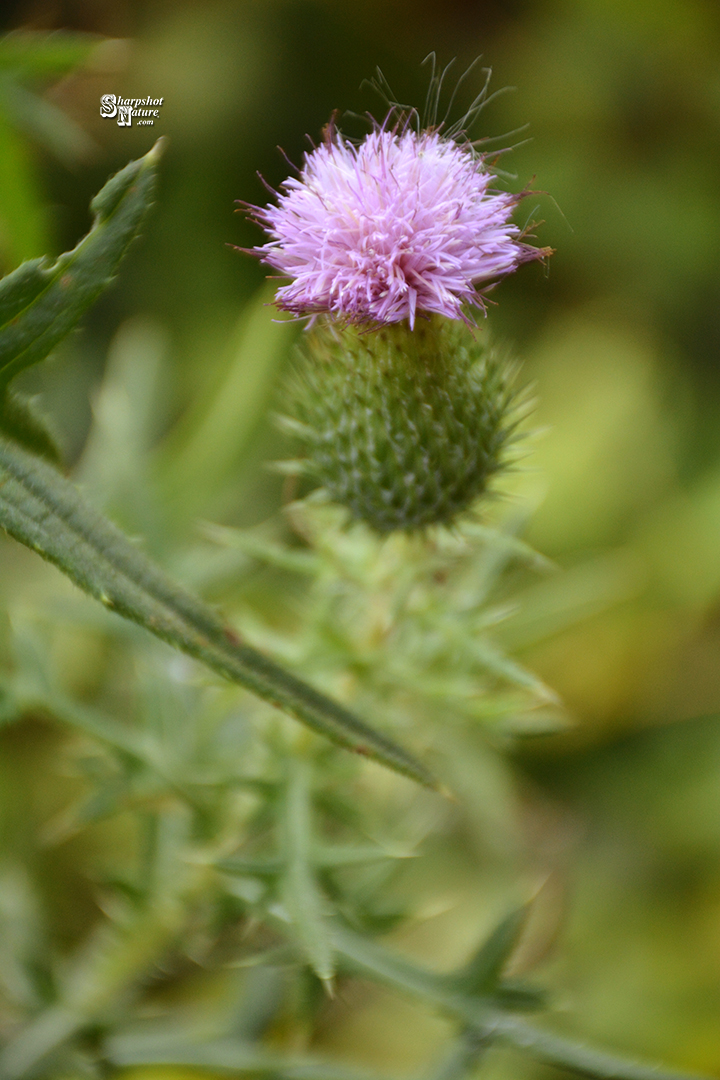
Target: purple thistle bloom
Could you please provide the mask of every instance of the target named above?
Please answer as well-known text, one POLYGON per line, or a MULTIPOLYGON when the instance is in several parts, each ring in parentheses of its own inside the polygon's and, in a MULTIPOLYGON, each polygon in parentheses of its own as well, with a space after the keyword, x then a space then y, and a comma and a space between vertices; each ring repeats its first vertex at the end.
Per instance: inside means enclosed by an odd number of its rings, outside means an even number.
POLYGON ((537 249, 523 242, 521 229, 509 220, 512 210, 524 196, 494 191, 484 157, 436 132, 377 128, 357 146, 335 133, 307 155, 299 177, 284 180, 277 205, 249 208, 272 239, 250 251, 293 280, 277 291, 277 306, 298 316, 325 312, 356 323, 395 323, 407 319, 412 330, 418 311, 468 321, 462 305, 474 304, 486 310, 481 289, 519 268, 522 263, 543 258, 551 249, 537 249))

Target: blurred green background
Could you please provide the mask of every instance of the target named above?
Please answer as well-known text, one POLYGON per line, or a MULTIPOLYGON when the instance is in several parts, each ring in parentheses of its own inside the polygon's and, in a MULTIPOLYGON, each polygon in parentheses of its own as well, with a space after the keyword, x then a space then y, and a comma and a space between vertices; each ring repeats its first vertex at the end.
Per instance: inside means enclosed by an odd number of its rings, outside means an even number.
MULTIPOLYGON (((557 249, 547 271, 528 266, 499 288, 487 322, 495 339, 512 343, 536 389, 538 433, 517 488, 538 505, 525 537, 566 571, 526 594, 526 619, 503 630, 505 644, 560 694, 574 723, 567 733, 533 740, 515 749, 522 809, 515 825, 529 881, 547 875, 543 970, 584 1032, 615 1046, 717 1073, 720 1068, 720 148, 720 8, 715 0, 433 0, 153 2, 40 0, 5 4, 2 29, 78 30, 91 36, 77 55, 29 71, 8 60, 0 82, 0 261, 4 273, 29 256, 67 251, 88 228, 88 203, 108 174, 146 151, 159 135, 170 136, 157 207, 115 286, 53 360, 23 378, 53 419, 69 461, 80 459, 109 348, 126 319, 142 316, 167 358, 150 437, 193 431, 194 411, 227 375, 228 349, 244 307, 263 285, 263 267, 227 247, 257 243, 258 232, 233 210, 233 200, 266 201, 257 170, 275 187, 288 173, 277 145, 296 163, 334 109, 382 114, 383 104, 363 82, 379 65, 400 101, 422 104, 428 80, 421 60, 434 49, 441 65, 456 57, 450 83, 478 56, 493 69, 492 88, 517 87, 490 102, 475 131, 516 147, 503 161, 512 189, 536 189, 519 213, 540 220, 538 242, 557 249), (125 129, 98 114, 101 93, 165 98, 154 127, 125 129), (542 641, 531 616, 542 611, 542 641)), ((414 1069, 439 1035, 421 1011, 378 992, 329 1006, 319 1044, 387 1069, 414 1069)), ((278 506, 282 481, 262 466, 279 453, 279 436, 260 410, 227 460, 223 486, 202 509, 203 515, 231 525, 255 525, 278 506)), ((444 880, 440 902, 408 932, 407 943, 441 965, 456 959, 470 933, 477 896, 431 849, 422 874, 444 880)), ((48 791, 48 735, 23 737, 15 728, 5 739, 7 784, 37 785, 31 817, 38 829, 63 800, 63 778, 48 791)), ((30 557, 5 540, 0 548, 6 602, 47 580, 30 557)), ((168 517, 190 530, 194 509, 169 489, 157 535, 168 517)), ((70 940, 83 919, 61 887, 56 918, 70 940)), ((154 542, 148 513, 138 506, 124 522, 154 542)), ((269 405, 269 387, 248 390, 252 410, 269 405)), ((460 110, 483 83, 479 68, 468 80, 460 110)), ((520 1067, 510 1056, 490 1065, 506 1076, 520 1067)))

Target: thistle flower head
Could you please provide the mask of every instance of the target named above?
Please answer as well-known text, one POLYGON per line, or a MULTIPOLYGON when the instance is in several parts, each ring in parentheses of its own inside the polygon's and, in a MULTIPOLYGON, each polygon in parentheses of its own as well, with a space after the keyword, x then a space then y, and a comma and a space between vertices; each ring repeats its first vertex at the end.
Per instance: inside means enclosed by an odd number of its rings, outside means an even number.
POLYGON ((328 139, 307 155, 299 177, 285 180, 276 205, 253 208, 255 220, 265 228, 271 240, 251 251, 292 280, 277 291, 277 306, 298 315, 325 313, 356 323, 387 324, 407 320, 412 330, 418 311, 466 320, 462 305, 474 304, 484 309, 482 289, 517 269, 520 264, 543 257, 548 251, 523 243, 521 230, 509 217, 522 196, 494 190, 486 159, 472 148, 434 131, 377 128, 356 146, 331 128, 328 139))
POLYGON ((348 326, 341 331, 324 321, 302 340, 300 363, 286 398, 291 414, 289 425, 302 442, 305 456, 295 467, 350 512, 351 517, 367 522, 376 532, 413 531, 451 523, 487 491, 494 477, 506 467, 524 404, 513 388, 514 365, 476 338, 464 323, 434 317, 419 323, 413 332, 406 323, 385 326, 371 333, 348 326))

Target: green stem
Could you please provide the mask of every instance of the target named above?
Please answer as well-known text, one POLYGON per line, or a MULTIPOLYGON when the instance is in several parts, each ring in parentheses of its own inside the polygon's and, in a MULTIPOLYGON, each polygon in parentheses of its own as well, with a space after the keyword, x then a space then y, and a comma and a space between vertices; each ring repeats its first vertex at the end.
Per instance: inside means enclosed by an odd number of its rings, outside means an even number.
POLYGON ((373 941, 369 941, 347 929, 337 926, 332 931, 332 940, 340 966, 354 973, 367 976, 433 1004, 442 1011, 459 1021, 463 1029, 473 1031, 482 1041, 501 1042, 544 1062, 598 1080, 700 1080, 699 1075, 666 1070, 601 1051, 539 1029, 519 1018, 497 1008, 490 997, 472 996, 462 993, 462 980, 450 975, 436 974, 418 966, 373 941))
POLYGON ((672 1071, 611 1054, 537 1028, 523 1020, 507 1014, 501 1014, 496 1018, 492 1030, 498 1040, 541 1061, 582 1075, 600 1080, 699 1080, 698 1075, 672 1071))

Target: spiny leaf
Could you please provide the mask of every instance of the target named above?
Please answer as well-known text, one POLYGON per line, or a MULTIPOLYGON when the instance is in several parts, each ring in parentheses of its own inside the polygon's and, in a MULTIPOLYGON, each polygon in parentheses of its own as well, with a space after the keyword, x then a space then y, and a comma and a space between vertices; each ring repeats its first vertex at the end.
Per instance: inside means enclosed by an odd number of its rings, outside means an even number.
POLYGON ((281 893, 283 902, 309 962, 318 977, 327 984, 331 983, 334 973, 334 961, 332 945, 323 910, 324 902, 316 881, 312 859, 313 835, 311 797, 311 764, 303 759, 290 759, 288 763, 289 772, 284 803, 283 826, 285 864, 281 882, 281 893))
POLYGON ((201 524, 201 530, 206 537, 219 545, 239 550, 251 557, 271 566, 314 577, 318 575, 322 567, 322 561, 315 552, 287 547, 247 530, 228 527, 207 522, 201 524))
POLYGON ((384 984, 429 1002, 452 1015, 460 1012, 465 1020, 477 1020, 477 1004, 466 998, 467 1013, 459 1003, 462 999, 453 986, 447 976, 433 972, 418 965, 373 940, 336 923, 332 926, 332 942, 338 958, 338 966, 349 973, 367 976, 384 984))
POLYGON ((73 250, 62 255, 50 266, 44 258, 28 261, 0 281, 0 387, 4 387, 21 370, 45 358, 74 327, 85 312, 113 279, 120 261, 138 232, 153 197, 157 166, 163 142, 159 140, 148 154, 127 166, 108 181, 91 203, 94 220, 91 230, 73 250))
POLYGON ((496 1037, 501 1041, 545 1063, 598 1080, 701 1080, 699 1074, 670 1070, 605 1052, 575 1041, 540 1030, 523 1020, 502 1013, 496 1020, 494 1030, 496 1037))
POLYGON ((185 926, 192 899, 201 885, 181 855, 187 842, 186 817, 169 811, 160 819, 157 834, 157 854, 148 902, 129 919, 115 925, 100 924, 66 967, 59 984, 57 1000, 39 1012, 5 1044, 0 1053, 0 1077, 4 1080, 17 1080, 36 1071, 38 1065, 100 1016, 116 1001, 123 998, 135 981, 144 978, 165 954, 185 926), (189 873, 178 873, 177 866, 188 867, 189 873), (174 872, 168 873, 167 866, 172 864, 174 872))
POLYGON ((494 990, 509 958, 516 946, 526 921, 528 912, 528 905, 524 905, 505 916, 469 962, 455 977, 456 986, 465 993, 473 995, 482 995, 494 990))
POLYGON ((453 990, 453 980, 425 969, 385 948, 376 941, 369 940, 345 928, 335 925, 332 931, 332 938, 340 966, 356 974, 364 975, 433 1004, 441 1011, 455 1018, 465 1030, 475 1031, 482 1040, 500 1041, 549 1064, 599 1080, 701 1080, 698 1075, 663 1069, 605 1052, 542 1030, 498 1008, 491 999, 474 998, 453 990))
POLYGON ((86 502, 78 490, 47 463, 11 441, 0 437, 0 523, 11 535, 62 569, 77 585, 112 610, 142 626, 180 650, 200 660, 222 676, 241 685, 340 745, 372 758, 428 787, 438 786, 430 773, 402 748, 358 719, 355 715, 241 641, 207 605, 174 583, 111 523, 86 502))

